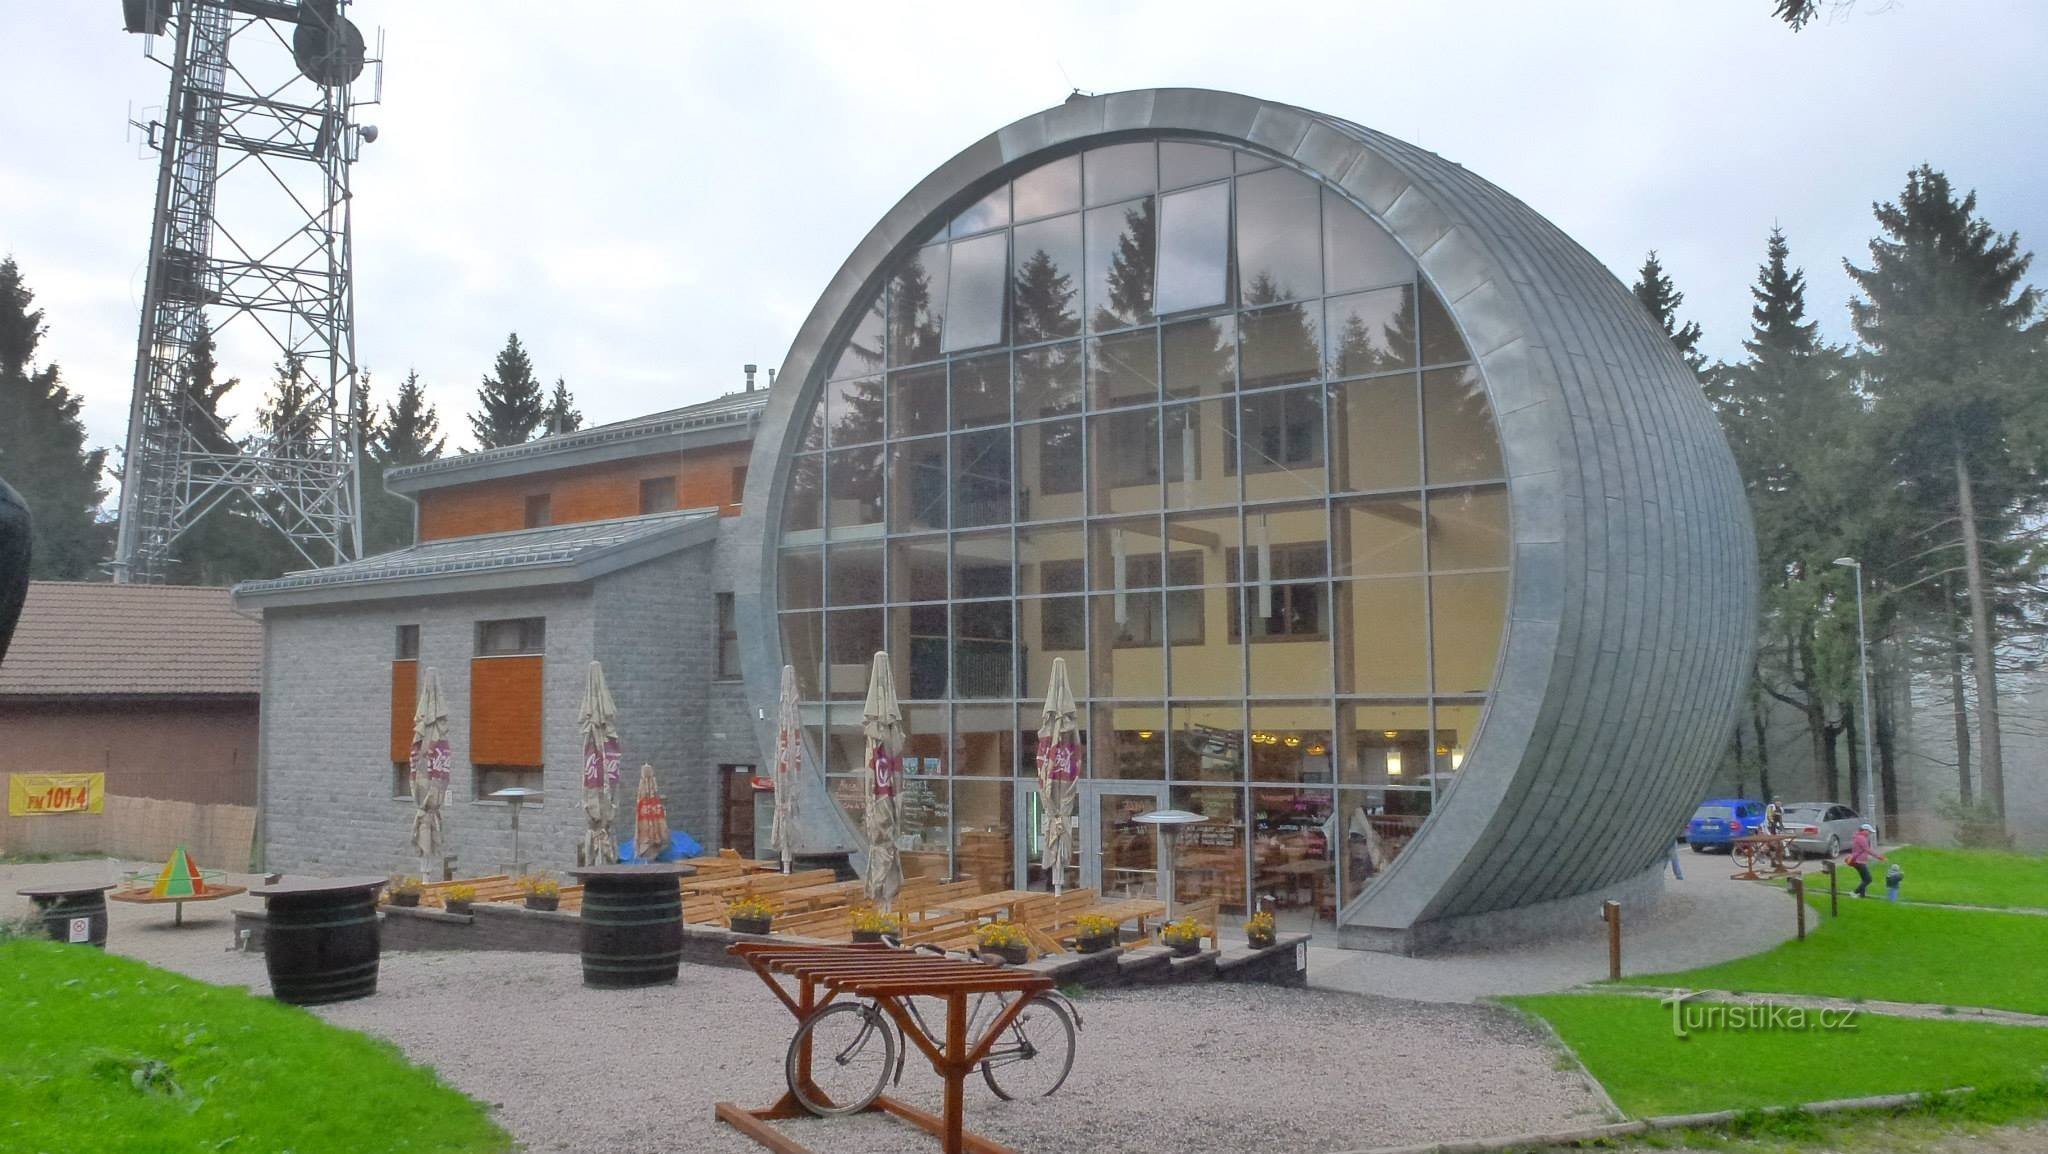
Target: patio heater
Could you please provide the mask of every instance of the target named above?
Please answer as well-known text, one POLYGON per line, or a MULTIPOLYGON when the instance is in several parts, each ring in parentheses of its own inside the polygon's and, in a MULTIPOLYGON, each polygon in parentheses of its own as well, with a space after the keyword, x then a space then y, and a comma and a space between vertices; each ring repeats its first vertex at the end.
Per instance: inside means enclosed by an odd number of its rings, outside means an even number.
POLYGON ((1175 896, 1173 843, 1168 838, 1168 829, 1208 821, 1207 816, 1189 811, 1169 808, 1147 812, 1131 818, 1133 822, 1155 826, 1158 849, 1157 853, 1165 894, 1168 921, 1172 920, 1175 896))
POLYGON ((496 791, 487 796, 507 801, 511 808, 511 826, 513 850, 512 872, 516 876, 525 874, 520 853, 520 817, 522 806, 527 799, 540 796, 541 790, 514 786, 496 791))

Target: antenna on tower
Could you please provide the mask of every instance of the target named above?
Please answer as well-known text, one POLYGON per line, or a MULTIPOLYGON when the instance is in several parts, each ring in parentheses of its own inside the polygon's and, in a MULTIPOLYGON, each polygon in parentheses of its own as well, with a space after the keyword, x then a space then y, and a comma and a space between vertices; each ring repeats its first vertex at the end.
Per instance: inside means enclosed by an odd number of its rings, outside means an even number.
POLYGON ((126 31, 171 40, 169 94, 161 120, 140 124, 159 160, 112 574, 121 582, 161 582, 179 536, 234 496, 315 566, 349 560, 362 552, 358 373, 354 333, 349 172, 362 144, 376 139, 375 126, 357 124, 352 86, 369 62, 362 34, 346 14, 351 0, 122 0, 126 31), (195 346, 215 331, 274 352, 305 395, 295 415, 240 441, 189 396, 195 346))

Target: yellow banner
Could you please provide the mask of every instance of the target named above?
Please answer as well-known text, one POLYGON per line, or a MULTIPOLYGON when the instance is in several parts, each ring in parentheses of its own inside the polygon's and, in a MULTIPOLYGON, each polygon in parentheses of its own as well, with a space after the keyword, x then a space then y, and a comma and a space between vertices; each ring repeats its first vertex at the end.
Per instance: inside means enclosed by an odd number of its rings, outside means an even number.
POLYGON ((70 812, 103 813, 105 790, 104 773, 40 774, 10 774, 8 794, 8 812, 11 817, 70 812))

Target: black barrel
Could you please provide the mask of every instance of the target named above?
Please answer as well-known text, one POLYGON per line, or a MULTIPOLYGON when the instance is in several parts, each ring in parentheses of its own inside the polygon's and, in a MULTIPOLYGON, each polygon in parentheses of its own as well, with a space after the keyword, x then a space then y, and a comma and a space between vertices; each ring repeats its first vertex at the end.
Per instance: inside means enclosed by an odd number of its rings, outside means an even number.
POLYGON ((105 894, 112 884, 30 887, 19 890, 20 894, 30 897, 42 916, 46 932, 52 940, 62 943, 86 944, 103 949, 107 940, 108 916, 105 894))
POLYGON ((628 988, 675 982, 677 978, 683 943, 679 879, 695 874, 692 867, 661 864, 588 867, 571 872, 584 886, 581 910, 581 954, 585 986, 601 988, 628 988))
POLYGON ((376 896, 385 878, 354 878, 350 879, 292 881, 253 891, 266 900, 265 959, 274 995, 278 1001, 300 1005, 315 1005, 364 997, 375 993, 379 963, 380 941, 376 896))

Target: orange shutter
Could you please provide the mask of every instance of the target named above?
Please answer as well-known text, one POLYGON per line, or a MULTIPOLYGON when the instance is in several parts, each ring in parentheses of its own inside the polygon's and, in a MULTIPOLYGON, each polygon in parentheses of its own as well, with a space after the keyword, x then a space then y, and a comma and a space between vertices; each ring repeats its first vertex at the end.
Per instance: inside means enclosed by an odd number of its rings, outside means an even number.
POLYGON ((390 760, 395 763, 409 761, 413 729, 413 718, 417 703, 417 660, 406 659, 392 661, 391 682, 390 730, 390 760))
POLYGON ((536 656, 474 658, 471 663, 471 706, 470 761, 472 765, 542 767, 541 683, 543 658, 536 656))

